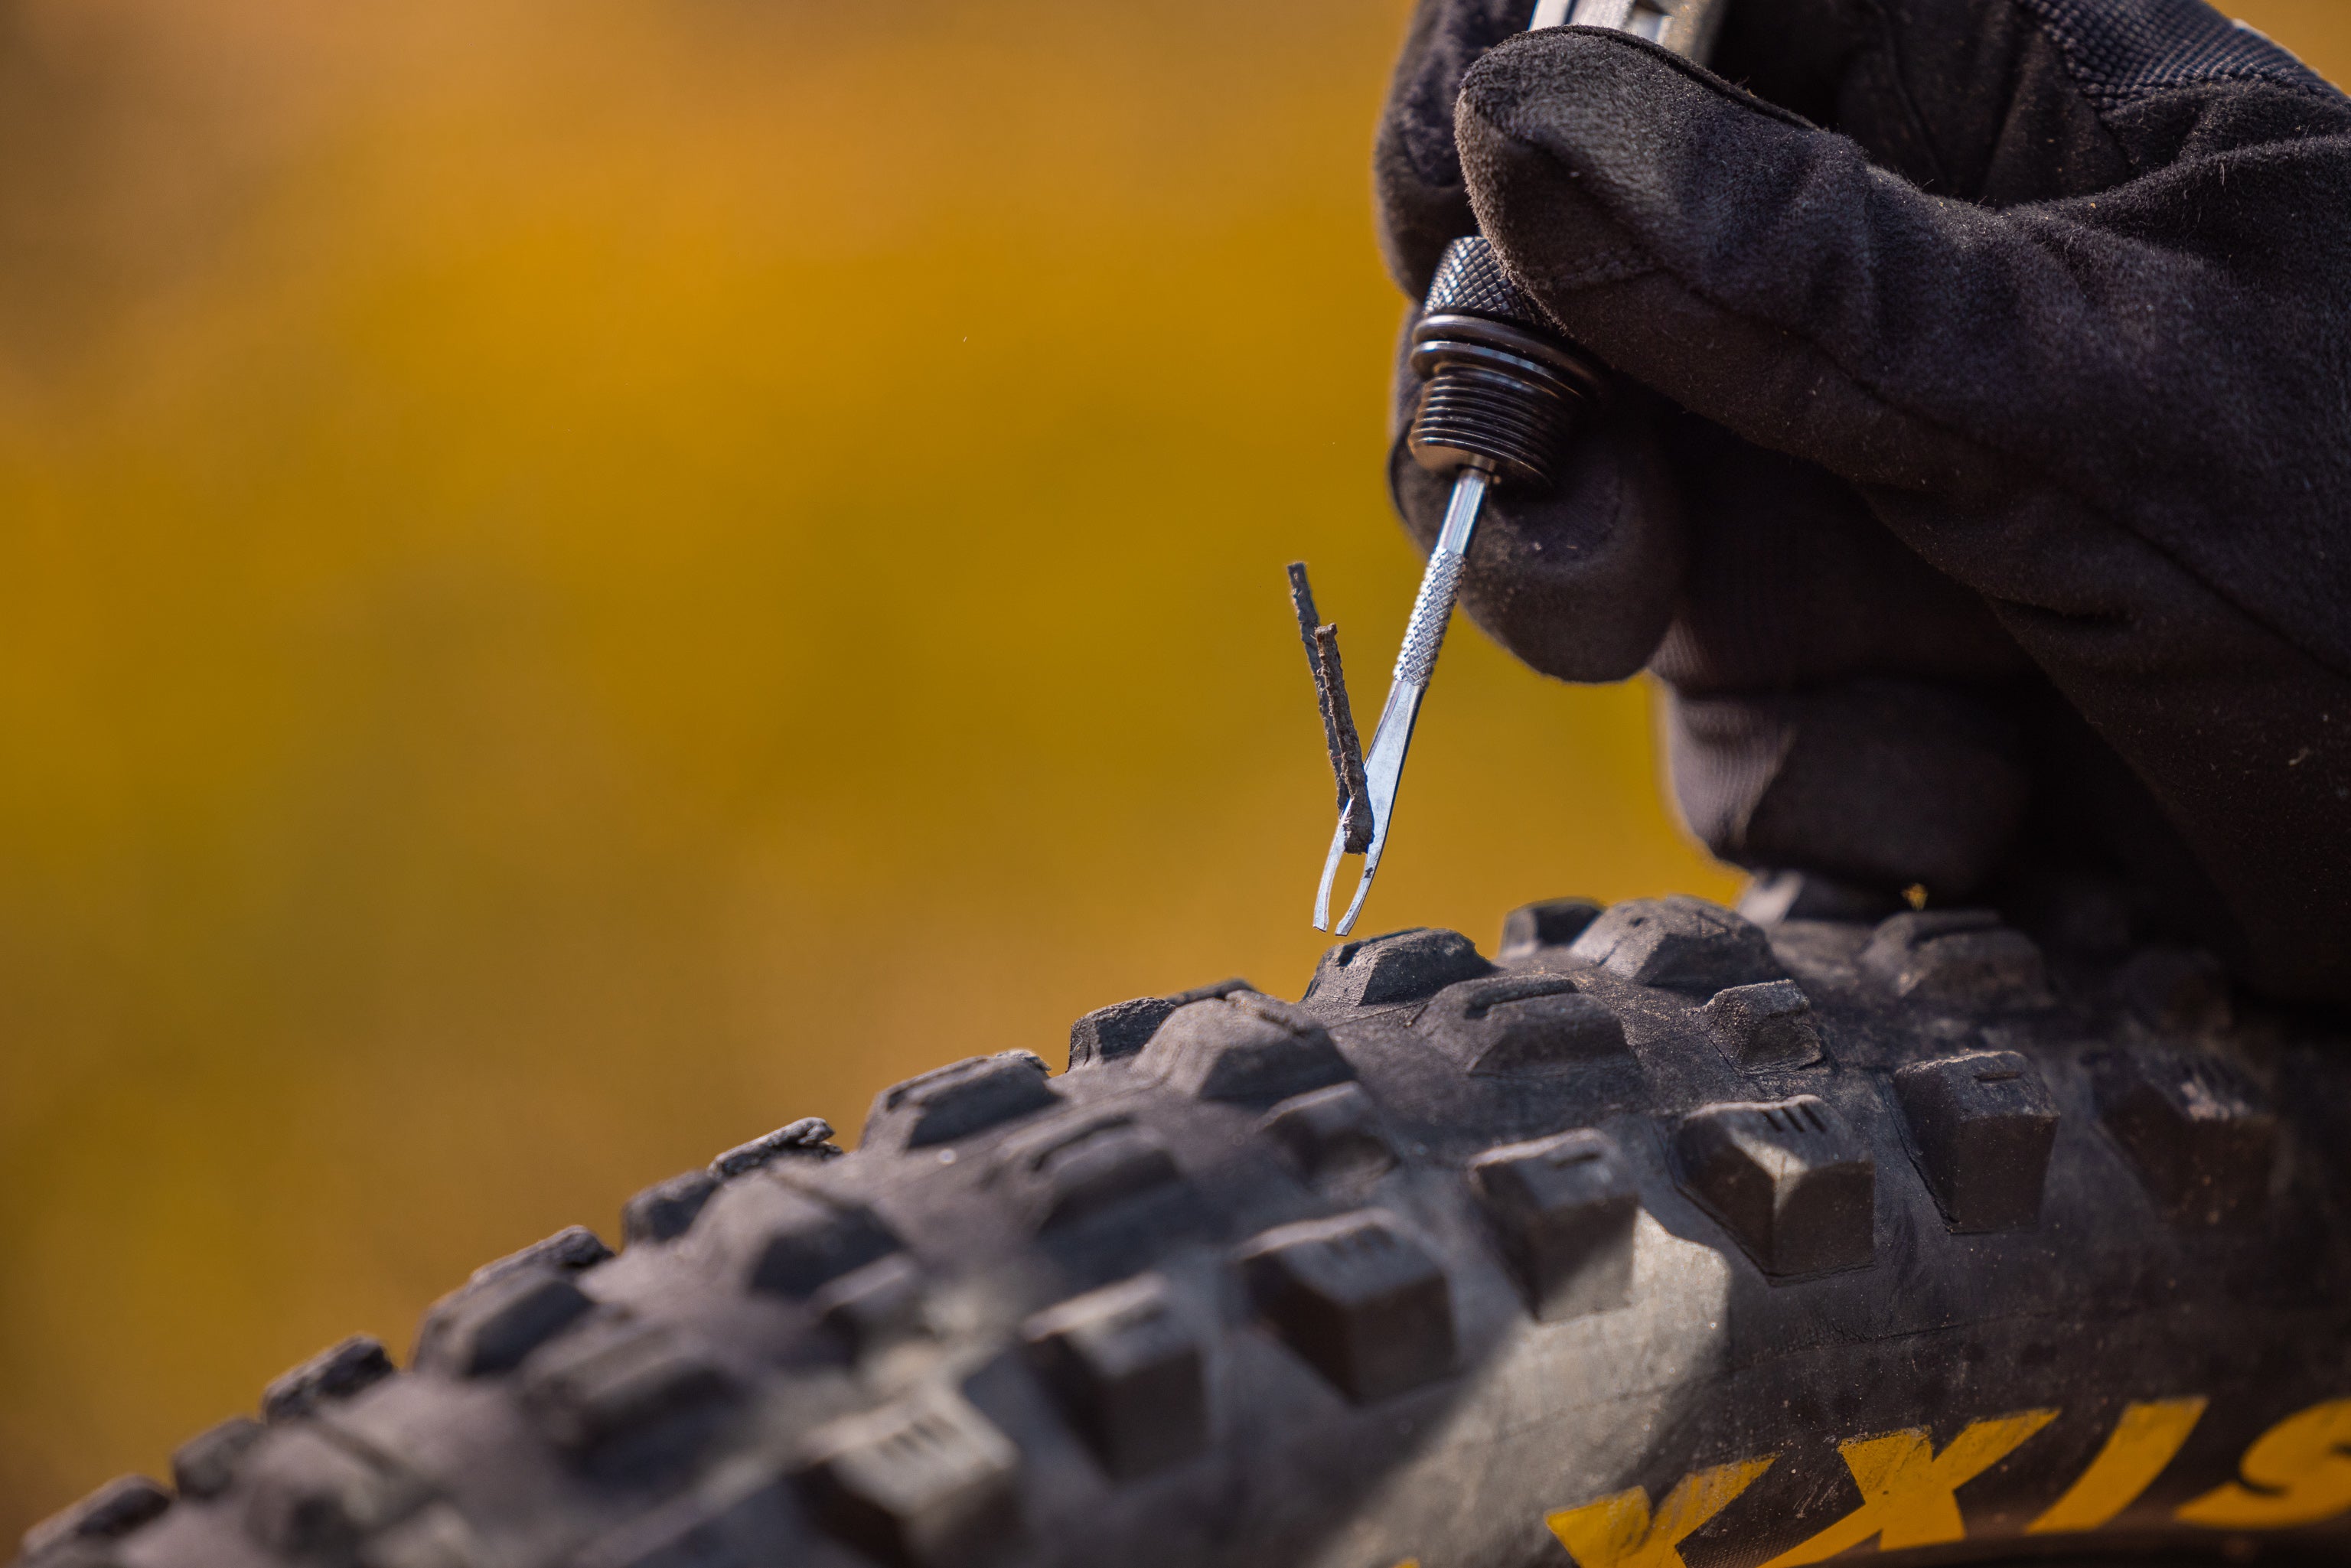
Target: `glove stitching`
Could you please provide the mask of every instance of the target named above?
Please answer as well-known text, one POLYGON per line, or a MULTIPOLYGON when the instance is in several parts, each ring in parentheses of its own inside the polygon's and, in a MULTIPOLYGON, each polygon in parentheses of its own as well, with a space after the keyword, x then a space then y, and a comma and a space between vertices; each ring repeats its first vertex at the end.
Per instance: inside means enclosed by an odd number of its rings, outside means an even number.
POLYGON ((2227 82, 2260 82, 2309 96, 2343 102, 2343 95, 2257 31, 2227 21, 2205 7, 2178 0, 2103 0, 2095 10, 2078 0, 2011 0, 2030 23, 2055 45, 2067 70, 2100 116, 2168 92, 2227 82))

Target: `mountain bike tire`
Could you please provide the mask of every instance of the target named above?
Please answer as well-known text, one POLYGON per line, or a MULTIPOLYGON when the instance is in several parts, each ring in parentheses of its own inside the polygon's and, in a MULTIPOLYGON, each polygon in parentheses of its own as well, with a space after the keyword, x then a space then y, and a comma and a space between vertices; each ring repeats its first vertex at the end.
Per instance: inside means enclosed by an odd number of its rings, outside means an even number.
POLYGON ((2043 946, 1982 911, 1757 924, 1678 896, 1614 905, 1557 900, 1512 913, 1491 961, 1458 933, 1416 929, 1333 947, 1297 1004, 1234 982, 1104 1008, 1074 1024, 1066 1071, 1023 1052, 960 1061, 884 1091, 851 1155, 803 1120, 629 1200, 618 1254, 578 1227, 482 1270, 428 1312, 404 1371, 374 1340, 350 1339, 271 1385, 260 1407, 183 1445, 171 1487, 125 1476, 26 1534, 25 1568, 718 1568, 1094 1564, 1291 1568, 1793 1568, 1844 1552, 1930 1564, 2100 1557, 2181 1562, 2344 1554, 2351 1546, 2351 1055, 2339 1020, 2251 1006, 2203 954, 2162 948, 2094 955, 2043 946))

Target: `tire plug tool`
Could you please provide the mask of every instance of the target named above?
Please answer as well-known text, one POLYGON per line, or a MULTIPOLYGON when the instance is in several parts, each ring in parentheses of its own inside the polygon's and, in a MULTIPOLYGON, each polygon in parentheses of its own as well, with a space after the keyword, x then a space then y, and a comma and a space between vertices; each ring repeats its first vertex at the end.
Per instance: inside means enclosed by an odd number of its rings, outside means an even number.
MULTIPOLYGON (((1336 931, 1352 931, 1380 865, 1413 730, 1457 600, 1461 574, 1487 494, 1497 489, 1539 494, 1551 489, 1573 425, 1583 413, 1606 401, 1610 376, 1598 361, 1564 340, 1508 274, 1485 237, 1474 235, 1454 241, 1444 252, 1413 335, 1409 364, 1425 381, 1406 446, 1422 467, 1454 479, 1450 500, 1423 576, 1363 771, 1364 787, 1352 792, 1343 774, 1341 820, 1332 835, 1313 911, 1316 929, 1331 930, 1331 895, 1341 861, 1349 852, 1364 856, 1360 881, 1336 931), (1362 807, 1370 816, 1368 842, 1360 832, 1362 807)), ((1703 64, 1721 19, 1722 0, 1540 0, 1530 29, 1573 24, 1629 31, 1703 64)), ((1329 670, 1316 658, 1318 690, 1337 675, 1334 643, 1329 670)), ((1326 733, 1336 765, 1342 748, 1325 699, 1326 733)), ((1301 612, 1302 632, 1311 614, 1310 597, 1301 612)))

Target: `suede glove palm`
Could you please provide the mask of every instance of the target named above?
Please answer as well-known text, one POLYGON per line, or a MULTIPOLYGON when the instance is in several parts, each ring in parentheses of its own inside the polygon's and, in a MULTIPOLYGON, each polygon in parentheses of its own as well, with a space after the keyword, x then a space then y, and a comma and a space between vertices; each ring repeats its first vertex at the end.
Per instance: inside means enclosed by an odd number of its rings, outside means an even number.
MULTIPOLYGON (((1463 604, 1489 632, 1541 671, 1568 680, 1617 680, 1646 662, 1672 691, 1671 763, 1685 814, 1716 853, 1757 868, 1804 868, 1877 896, 1917 882, 1936 896, 2072 912, 2071 937, 2091 945, 2166 936, 2212 946, 2250 982, 2280 995, 2351 1000, 2351 104, 2281 50, 2191 0, 1733 0, 1711 73, 1626 36, 1569 27, 1523 35, 1525 0, 1424 0, 1398 70, 1377 152, 1384 246, 1397 281, 1417 299, 1447 240, 1479 228, 1562 331, 1624 372, 1630 392, 1587 433, 1553 494, 1494 502, 1470 557, 1463 604), (2101 889, 2090 920, 2054 889, 2101 889)), ((1444 493, 1397 444, 1391 470, 1400 510, 1426 549, 1444 493)))

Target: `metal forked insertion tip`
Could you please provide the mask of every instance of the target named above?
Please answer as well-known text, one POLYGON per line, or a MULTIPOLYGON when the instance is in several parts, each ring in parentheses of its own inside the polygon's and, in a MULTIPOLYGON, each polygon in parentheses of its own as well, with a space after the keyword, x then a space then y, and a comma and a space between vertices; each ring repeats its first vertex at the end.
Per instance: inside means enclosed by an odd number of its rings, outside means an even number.
MULTIPOLYGON (((1357 920, 1381 862, 1414 726, 1442 644, 1458 593, 1461 570, 1479 515, 1489 477, 1479 468, 1465 468, 1458 476, 1439 536, 1426 567, 1381 716, 1364 761, 1365 788, 1373 831, 1357 888, 1335 931, 1348 935, 1357 920)), ((1312 922, 1318 930, 1331 931, 1331 894, 1341 862, 1348 850, 1348 825, 1343 813, 1333 835, 1318 891, 1312 922)))

